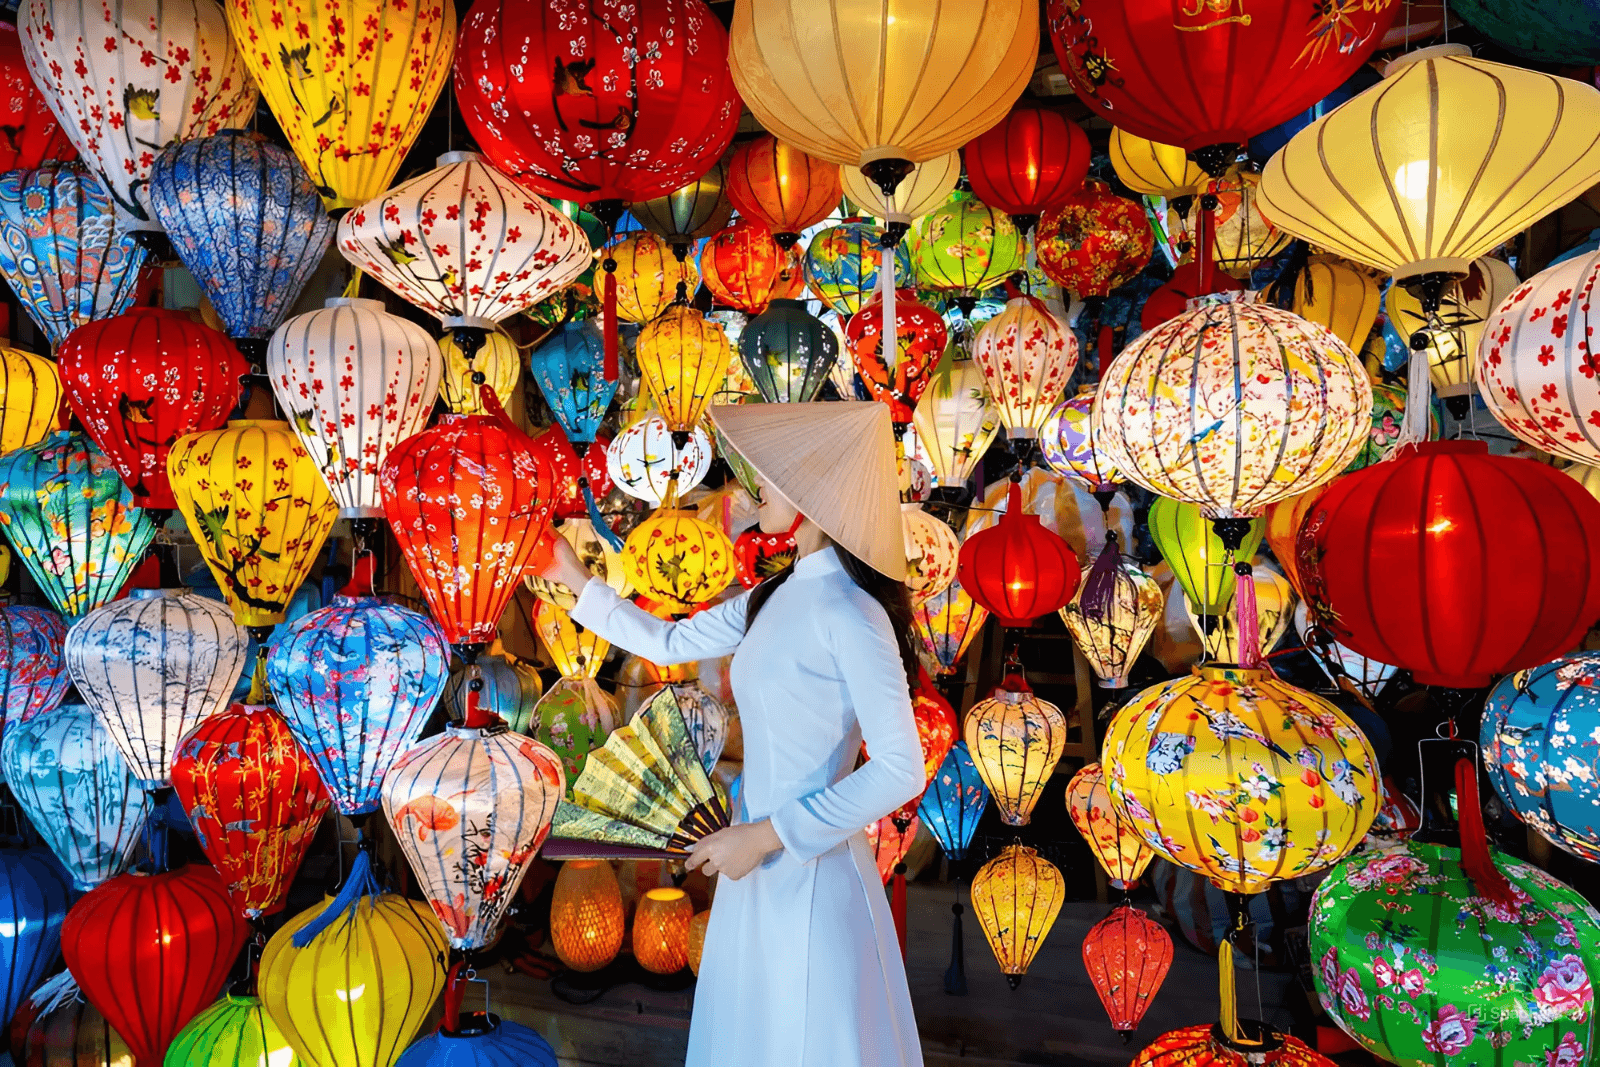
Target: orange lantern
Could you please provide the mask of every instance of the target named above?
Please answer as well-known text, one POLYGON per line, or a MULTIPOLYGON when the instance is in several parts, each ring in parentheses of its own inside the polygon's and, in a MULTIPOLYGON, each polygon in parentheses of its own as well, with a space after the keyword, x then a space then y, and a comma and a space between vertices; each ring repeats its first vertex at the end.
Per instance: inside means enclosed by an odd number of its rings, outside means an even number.
POLYGON ((1137 908, 1125 903, 1096 924, 1083 939, 1082 952, 1085 967, 1115 1030, 1127 1035, 1137 1029, 1152 999, 1164 981, 1173 960, 1173 946, 1170 936, 1163 927, 1137 908))
POLYGON ((1104 784, 1102 765, 1098 762, 1085 765, 1070 779, 1064 799, 1073 823, 1116 888, 1127 889, 1133 886, 1149 865, 1155 854, 1129 820, 1119 815, 1104 784))
POLYGON ((602 860, 572 860, 565 863, 557 877, 552 897, 549 926, 551 938, 558 957, 571 970, 582 972, 596 971, 610 963, 621 949, 625 932, 625 914, 620 886, 610 863, 602 860))
POLYGON ((1325 483, 1292 498, 1269 505, 1266 514, 1266 540, 1285 575, 1301 599, 1311 603, 1307 596, 1308 586, 1301 573, 1297 545, 1298 535, 1305 518, 1324 495, 1332 483, 1325 483))
POLYGON ((866 827, 867 842, 874 855, 875 863, 882 882, 887 886, 909 852, 921 822, 914 816, 904 825, 893 816, 887 816, 866 827))
POLYGON ((801 232, 827 218, 843 196, 838 166, 814 157, 767 134, 740 146, 729 159, 726 194, 740 215, 765 225, 781 248, 789 250, 798 242, 801 232))
POLYGON ((880 293, 875 293, 871 300, 849 319, 846 329, 846 337, 858 373, 875 400, 889 404, 893 423, 899 431, 911 423, 917 403, 931 380, 931 369, 946 347, 948 332, 944 319, 936 311, 917 301, 912 290, 898 290, 895 296, 895 354, 892 365, 885 360, 883 349, 885 315, 880 293))
POLYGON ((785 248, 766 227, 748 218, 741 218, 709 240, 701 252, 700 269, 703 280, 719 302, 751 315, 764 312, 772 300, 798 298, 804 290, 803 252, 792 245, 785 248))
POLYGON ((709 909, 696 914, 691 922, 689 932, 689 965, 692 973, 698 976, 700 968, 706 934, 711 913, 709 909))
POLYGON ((632 942, 635 958, 647 971, 663 975, 674 974, 688 965, 690 926, 694 916, 694 906, 683 889, 664 887, 648 890, 640 900, 635 913, 632 942))

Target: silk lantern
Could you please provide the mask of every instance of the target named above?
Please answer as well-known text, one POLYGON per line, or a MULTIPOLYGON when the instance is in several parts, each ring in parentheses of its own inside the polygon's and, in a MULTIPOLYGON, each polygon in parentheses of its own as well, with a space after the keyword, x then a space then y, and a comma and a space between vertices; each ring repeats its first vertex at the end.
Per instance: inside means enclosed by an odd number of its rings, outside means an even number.
POLYGON ((1044 528, 1038 516, 1024 513, 1020 482, 1013 481, 1008 489, 1007 506, 998 524, 970 535, 961 547, 958 576, 962 586, 975 600, 998 618, 1002 626, 1027 627, 1038 617, 1055 611, 1069 603, 1079 583, 1079 565, 1074 552, 1061 537, 1044 528))
POLYGON ((1058 869, 1031 849, 1020 844, 1010 844, 975 874, 971 887, 972 906, 991 949, 1011 989, 1016 990, 1057 917, 1065 897, 1065 880, 1058 869))
POLYGON ((28 67, 82 158, 91 165, 118 208, 119 224, 133 231, 160 231, 149 210, 148 185, 156 155, 170 145, 247 123, 258 102, 258 91, 228 30, 224 14, 215 0, 180 0, 171 4, 142 0, 122 0, 92 7, 59 8, 49 0, 30 0, 18 10, 18 27, 28 67))
POLYGON ((987 206, 1006 212, 1024 234, 1030 231, 1044 211, 1065 201, 1082 185, 1090 164, 1090 143, 1080 127, 1055 112, 1035 107, 1017 107, 998 123, 966 144, 963 154, 974 195, 987 206))
POLYGON ((963 732, 966 745, 1007 826, 1026 826, 1045 785, 1062 756, 1066 742, 1067 719, 1057 706, 1036 696, 1019 673, 1010 673, 989 697, 973 705, 964 716, 963 732))
POLYGON ((274 331, 267 348, 266 369, 278 404, 288 414, 296 436, 320 472, 344 518, 369 519, 382 517, 378 477, 382 464, 397 444, 424 428, 437 395, 443 358, 430 335, 412 322, 386 312, 381 301, 333 297, 320 309, 292 317, 274 331))
POLYGON ((1133 279, 1148 263, 1154 248, 1154 236, 1141 207, 1133 202, 1113 195, 1105 182, 1089 180, 1069 198, 1048 210, 1040 219, 1034 240, 1039 269, 1051 280, 1079 297, 1104 296, 1133 279))
POLYGON ((536 730, 535 709, 544 689, 536 667, 506 651, 498 637, 475 662, 476 673, 464 665, 451 671, 443 697, 445 710, 453 721, 460 722, 465 717, 472 678, 478 680, 477 701, 488 713, 503 720, 512 731, 532 735, 536 730))
MULTIPOLYGON (((1436 309, 1401 284, 1391 285, 1383 303, 1389 326, 1403 341, 1426 346, 1412 350, 1421 355, 1435 392, 1459 418, 1469 408, 1475 382, 1480 376, 1477 367, 1487 320, 1518 286, 1518 278, 1510 266, 1501 260, 1486 256, 1474 260, 1466 269, 1464 278, 1444 288, 1436 309)), ((1408 379, 1408 387, 1422 394, 1423 381, 1408 379)))
POLYGON ((1009 300, 1004 309, 980 328, 973 350, 973 360, 983 373, 988 392, 998 406, 1001 420, 1012 439, 1035 438, 1053 407, 1060 401, 1078 360, 1078 341, 1070 326, 1036 298, 1022 295, 1009 300))
POLYGON ((941 360, 932 373, 930 386, 919 401, 913 415, 913 426, 918 439, 925 448, 941 485, 955 487, 965 483, 999 431, 1000 417, 998 405, 989 397, 982 369, 972 360, 941 360))
MULTIPOLYGON (((586 516, 564 518, 555 529, 572 547, 588 572, 606 582, 620 595, 627 595, 629 587, 623 567, 620 549, 604 536, 586 516)), ((575 607, 580 590, 573 590, 562 584, 531 573, 525 579, 527 586, 540 600, 569 612, 575 607)))
MULTIPOLYGON (((817 232, 807 244, 805 259, 805 275, 809 292, 840 316, 855 316, 880 289, 881 250, 886 231, 866 221, 848 220, 817 232)), ((893 245, 894 274, 898 278, 909 278, 913 276, 912 260, 909 242, 900 241, 893 245)))
POLYGON ((25 721, 59 706, 71 683, 63 657, 66 625, 58 614, 48 609, 14 604, 0 605, 0 725, 25 721))
POLYGON ((732 351, 725 334, 718 324, 710 322, 697 310, 686 305, 670 307, 641 330, 635 345, 635 356, 645 388, 675 434, 687 433, 699 423, 711 401, 716 387, 722 383, 732 358, 732 351))
POLYGON ((931 596, 913 607, 913 620, 918 635, 942 674, 952 673, 989 616, 989 611, 975 600, 961 585, 958 568, 958 577, 944 592, 931 596))
POLYGON ((732 544, 721 530, 687 512, 663 508, 631 530, 624 545, 624 565, 632 589, 674 612, 687 612, 719 595, 735 578, 736 569, 732 544))
MULTIPOLYGON (((534 630, 563 678, 594 677, 605 660, 611 645, 593 631, 583 627, 572 620, 568 610, 540 596, 535 604, 533 615, 534 630)), ((620 574, 620 556, 617 561, 620 574)), ((569 603, 575 603, 575 597, 569 603)))
POLYGON ((117 212, 104 186, 81 164, 46 164, 37 170, 0 173, 0 272, 32 319, 52 345, 59 345, 74 328, 95 319, 119 314, 133 303, 146 277, 147 251, 117 228, 117 212))
POLYGON ((168 454, 167 467, 178 508, 201 553, 239 622, 246 627, 266 627, 284 621, 289 600, 309 572, 337 516, 337 509, 315 463, 284 421, 232 420, 225 428, 181 437, 168 454))
POLYGON ((169 784, 171 763, 181 740, 200 723, 223 711, 245 667, 248 653, 248 636, 223 605, 183 589, 138 589, 128 598, 92 611, 70 629, 65 646, 65 660, 80 691, 105 725, 135 775, 150 788, 169 784))
POLYGON ((637 232, 608 246, 600 253, 617 264, 615 272, 608 271, 600 280, 600 290, 603 296, 608 289, 615 290, 615 313, 624 321, 645 324, 657 318, 676 300, 681 290, 684 301, 694 294, 700 283, 699 269, 693 257, 678 258, 669 242, 649 232, 637 232))
POLYGON ((152 212, 167 233, 179 257, 198 282, 226 328, 252 362, 260 366, 266 338, 282 322, 321 263, 333 237, 334 224, 323 209, 316 189, 292 154, 257 134, 231 130, 173 146, 156 158, 147 190, 152 212))
POLYGON ((903 859, 916 834, 915 825, 923 796, 945 764, 960 730, 957 714, 924 670, 919 669, 918 681, 912 692, 912 711, 924 765, 924 791, 903 804, 888 816, 903 839, 904 848, 896 863, 903 859))
POLYGON ((1256 1064, 1270 1064, 1274 1067, 1335 1067, 1334 1061, 1319 1054, 1304 1042, 1292 1036, 1281 1034, 1270 1026, 1247 1020, 1240 1020, 1248 1028, 1240 1040, 1230 1039, 1221 1023, 1190 1026, 1167 1032, 1144 1048, 1129 1067, 1252 1067, 1256 1064))
POLYGON ((192 320, 181 312, 140 307, 111 318, 90 322, 72 332, 57 348, 57 358, 68 400, 88 433, 115 464, 140 507, 171 511, 177 504, 168 482, 167 461, 173 444, 184 435, 214 430, 224 425, 241 397, 241 377, 250 370, 233 344, 219 332, 192 320))
POLYGON ((154 807, 104 725, 86 704, 67 703, 23 721, 10 721, 0 745, 0 763, 8 785, 21 808, 73 880, 76 890, 89 890, 126 870, 154 807))
POLYGON ((1206 214, 1199 224, 1210 229, 1210 235, 1201 239, 1209 248, 1211 257, 1218 269, 1237 279, 1248 281, 1253 270, 1282 251, 1290 243, 1290 236, 1276 229, 1261 211, 1257 203, 1260 176, 1234 167, 1222 176, 1207 179, 1195 189, 1206 214))
MULTIPOLYGON (((615 701, 595 683, 593 673, 603 664, 608 647, 595 648, 605 643, 596 636, 580 655, 572 655, 569 647, 565 663, 558 667, 564 674, 536 703, 528 732, 560 757, 569 782, 575 781, 582 771, 591 752, 601 747, 610 734, 622 720, 615 701)), ((553 605, 540 602, 539 615, 566 615, 553 605)), ((546 619, 538 619, 536 624, 544 637, 546 619)), ((569 619, 564 619, 565 627, 573 627, 569 619)), ((585 631, 580 637, 587 638, 593 632, 585 631)))
MULTIPOLYGON (((875 866, 883 884, 888 887, 897 872, 904 878, 904 862, 914 842, 918 829, 918 820, 914 816, 907 820, 897 820, 890 815, 876 821, 865 828, 867 846, 873 854, 875 866)), ((891 889, 891 895, 897 890, 891 889)))
POLYGON ((62 394, 62 387, 57 366, 49 360, 20 349, 0 345, 0 454, 37 443, 56 425, 62 394))
POLYGON ((1590 554, 1588 533, 1600 522, 1600 505, 1576 482, 1542 463, 1490 455, 1483 441, 1448 441, 1401 448, 1393 460, 1344 476, 1315 503, 1301 526, 1297 546, 1309 602, 1321 612, 1319 619, 1338 641, 1369 657, 1411 671, 1417 683, 1466 688, 1486 686, 1495 675, 1531 667, 1575 646, 1600 612, 1600 568, 1590 554), (1379 582, 1383 591, 1382 607, 1367 598, 1379 582), (1517 545, 1515 553, 1500 551, 1495 545, 1517 545))
POLYGON ((1193 195, 1195 188, 1206 179, 1206 172, 1194 163, 1183 148, 1142 137, 1114 126, 1110 136, 1109 155, 1116 175, 1130 190, 1141 195, 1161 197, 1170 200, 1193 195))
POLYGON ((580 972, 593 972, 610 963, 620 950, 625 936, 626 918, 620 887, 610 862, 602 860, 570 860, 562 864, 551 899, 550 932, 553 946, 559 959, 569 969, 580 972))
POLYGON ((859 211, 885 223, 894 222, 908 224, 934 210, 949 200, 961 177, 962 161, 960 152, 951 153, 917 163, 895 188, 893 209, 885 201, 882 190, 857 167, 846 165, 837 168, 840 183, 847 198, 859 211))
POLYGON ((709 472, 713 454, 710 441, 704 431, 695 427, 680 446, 665 419, 652 412, 624 428, 606 448, 607 471, 614 484, 627 495, 658 507, 672 492, 683 494, 701 483, 709 472))
POLYGON ((629 204, 629 213, 646 229, 672 243, 675 253, 680 247, 687 251, 697 240, 710 237, 728 224, 734 208, 727 194, 727 168, 719 161, 704 173, 666 194, 629 204))
POLYGON ((773 300, 745 325, 738 342, 740 356, 752 380, 765 402, 808 402, 814 399, 839 356, 839 342, 833 331, 807 312, 803 301, 785 298, 773 300))
POLYGON ((796 299, 805 288, 802 251, 794 248, 783 249, 768 230, 759 223, 741 218, 708 240, 701 251, 699 261, 702 278, 716 300, 746 314, 759 315, 776 299, 796 299))
POLYGON ((857 372, 874 398, 889 405, 892 421, 898 428, 911 424, 915 407, 929 384, 933 366, 945 349, 948 332, 942 316, 917 300, 909 290, 903 290, 896 298, 894 306, 895 326, 891 333, 886 325, 885 303, 876 295, 850 318, 845 332, 857 372), (894 356, 885 356, 885 336, 893 337, 894 356))
POLYGON ((1455 14, 1492 41, 1517 55, 1531 59, 1563 64, 1586 65, 1600 59, 1600 28, 1596 25, 1594 8, 1582 1, 1547 4, 1513 0, 1509 4, 1485 3, 1481 0, 1458 0, 1455 14))
POLYGON ((67 912, 71 893, 67 879, 47 851, 38 848, 0 847, 0 961, 5 977, 0 986, 0 1010, 9 1021, 23 1001, 54 966, 59 949, 62 923, 67 912))
POLYGON ((439 1029, 420 1038, 402 1053, 394 1067, 558 1067, 556 1054, 547 1041, 531 1028, 502 1018, 490 1012, 457 1012, 447 999, 444 1020, 439 1029))
POLYGON ((1117 810, 1105 785, 1103 768, 1098 761, 1086 764, 1074 774, 1067 785, 1065 803, 1070 818, 1114 888, 1126 891, 1134 887, 1155 856, 1155 852, 1143 839, 1131 820, 1117 810))
POLYGON ((645 970, 662 975, 673 974, 687 967, 689 926, 694 914, 694 906, 683 889, 672 887, 647 889, 636 908, 633 922, 632 945, 635 958, 645 970))
POLYGON ((224 879, 238 907, 249 920, 281 910, 313 836, 329 808, 328 792, 319 779, 315 763, 300 747, 284 719, 269 707, 237 705, 206 719, 184 736, 171 761, 171 780, 204 853, 224 879))
POLYGON ((802 232, 823 221, 837 207, 841 194, 840 170, 831 163, 813 157, 767 133, 738 146, 728 160, 728 197, 741 216, 763 224, 786 252, 798 242, 802 232))
POLYGON ((1154 996, 1160 988, 1171 966, 1173 955, 1172 940, 1164 927, 1137 908, 1124 903, 1095 924, 1085 936, 1082 947, 1083 962, 1114 1030, 1128 1035, 1137 1029, 1154 996))
POLYGON ((606 380, 603 374, 604 346, 599 329, 592 322, 568 322, 529 354, 529 370, 553 415, 575 448, 585 452, 588 444, 593 443, 618 388, 618 382, 606 380))
POLYGON ((1369 270, 1340 257, 1323 253, 1311 255, 1305 267, 1296 277, 1291 309, 1297 314, 1328 329, 1354 351, 1361 351, 1372 331, 1380 308, 1379 285, 1369 270))
POLYGON ((76 617, 112 599, 123 588, 155 536, 155 524, 145 510, 135 507, 132 493, 118 475, 112 463, 81 431, 57 431, 36 444, 0 456, 0 527, 36 585, 63 616, 76 617))
POLYGON ((922 601, 945 591, 955 579, 956 567, 961 545, 954 532, 946 522, 924 510, 921 504, 901 504, 908 566, 906 583, 914 602, 922 601))
POLYGON ((14 1061, 33 1067, 131 1067, 132 1052, 98 1010, 86 1002, 69 972, 62 971, 42 983, 22 1005, 7 1027, 14 1061))
POLYGON ((1094 569, 1093 563, 1083 569, 1080 582, 1071 600, 1058 611, 1066 628, 1094 672, 1102 689, 1120 689, 1128 687, 1131 670, 1162 619, 1165 611, 1165 597, 1159 583, 1130 558, 1119 554, 1105 581, 1104 602, 1094 605, 1084 604, 1094 569))
POLYGON ((972 197, 960 197, 928 213, 918 223, 913 250, 913 264, 920 285, 961 294, 972 294, 996 286, 1025 267, 1026 241, 1008 215, 972 197))
POLYGON ((272 1067, 278 1063, 294 1067, 294 1050, 278 1027, 266 1013, 259 997, 240 995, 229 992, 193 1018, 173 1040, 164 1062, 187 1067, 272 1067))
POLYGON ((227 19, 244 61, 291 146, 331 210, 346 210, 387 190, 420 131, 448 76, 458 21, 452 0, 422 0, 412 3, 385 2, 371 10, 329 8, 301 0, 225 0, 227 19), (382 26, 381 48, 374 34, 382 26))
POLYGON ((1376 757, 1367 739, 1334 704, 1284 683, 1265 670, 1205 665, 1192 674, 1144 690, 1114 716, 1101 750, 1111 802, 1158 854, 1208 879, 1226 892, 1259 893, 1276 880, 1300 877, 1329 867, 1360 844, 1382 803, 1376 757))
POLYGON ((26 170, 36 168, 48 161, 69 161, 76 158, 77 152, 28 71, 16 25, 8 24, 0 33, 0 119, 7 129, 6 143, 0 146, 0 171, 26 170))
MULTIPOLYGON (((1306 517, 1319 499, 1327 492, 1329 482, 1301 494, 1269 506, 1266 513, 1265 538, 1289 581, 1305 603, 1316 592, 1307 580, 1307 572, 1301 565, 1311 561, 1301 559, 1298 546, 1300 529, 1306 517)), ((1232 577, 1226 579, 1227 592, 1210 602, 1216 613, 1232 593, 1232 577)), ((1182 512, 1193 512, 1186 505, 1180 505, 1182 519, 1203 528, 1205 522, 1182 512)), ((1259 540, 1252 545, 1247 542, 1243 550, 1253 554, 1259 546, 1259 540)))
POLYGON ((192 864, 170 872, 153 874, 133 873, 116 876, 76 901, 62 928, 62 950, 68 968, 87 999, 127 1043, 137 1064, 159 1064, 181 1028, 216 998, 250 930, 233 906, 220 876, 210 867, 192 864))
POLYGON ((1094 442, 1091 427, 1095 387, 1084 386, 1075 396, 1062 400, 1047 412, 1039 431, 1038 439, 1042 458, 1049 469, 1081 483, 1099 498, 1104 494, 1114 493, 1117 484, 1125 479, 1112 461, 1094 442))
POLYGON ((964 858, 989 799, 989 793, 963 738, 954 743, 924 792, 917 808, 918 819, 930 830, 950 860, 958 861, 964 858))
POLYGON ((1241 663, 1254 634, 1259 653, 1264 654, 1274 649, 1289 628, 1295 603, 1295 593, 1287 579, 1270 569, 1255 569, 1249 579, 1254 588, 1248 602, 1254 605, 1255 626, 1251 628, 1239 616, 1242 598, 1237 595, 1241 578, 1236 579, 1234 593, 1214 616, 1201 617, 1187 601, 1184 606, 1191 625, 1201 636, 1207 659, 1222 663, 1241 663))
POLYGON ((458 342, 454 334, 447 334, 438 341, 443 368, 438 395, 449 411, 459 414, 488 414, 476 378, 480 374, 502 408, 509 411, 520 386, 522 375, 522 359, 517 343, 501 329, 495 329, 485 335, 479 348, 474 351, 458 342))

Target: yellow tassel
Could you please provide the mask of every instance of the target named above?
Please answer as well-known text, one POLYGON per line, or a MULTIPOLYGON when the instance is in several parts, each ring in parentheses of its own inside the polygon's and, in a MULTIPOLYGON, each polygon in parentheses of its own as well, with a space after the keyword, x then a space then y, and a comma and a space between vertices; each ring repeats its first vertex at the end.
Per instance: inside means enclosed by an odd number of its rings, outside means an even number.
POLYGON ((1235 982, 1235 971, 1233 947, 1229 940, 1223 939, 1218 950, 1219 972, 1220 1024, 1224 1033, 1230 1040, 1237 1041, 1242 1037, 1238 1024, 1235 982))
POLYGON ((245 703, 254 706, 266 705, 266 666, 268 655, 268 644, 264 641, 259 644, 250 687, 245 703))
POLYGON ((360 268, 352 269, 352 275, 344 291, 343 296, 348 299, 356 298, 359 294, 360 285, 364 275, 360 268))

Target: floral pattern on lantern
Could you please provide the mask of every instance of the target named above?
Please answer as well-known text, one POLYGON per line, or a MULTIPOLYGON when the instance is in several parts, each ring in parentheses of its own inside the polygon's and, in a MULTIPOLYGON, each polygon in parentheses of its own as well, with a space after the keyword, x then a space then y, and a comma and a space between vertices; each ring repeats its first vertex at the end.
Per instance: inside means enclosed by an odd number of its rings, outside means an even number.
POLYGON ((703 281, 718 301, 750 315, 759 315, 776 299, 796 299, 805 289, 802 251, 796 247, 782 248, 769 230, 756 221, 740 218, 709 240, 700 252, 699 264, 703 281))
POLYGON ((915 603, 924 601, 945 591, 955 579, 957 559, 960 551, 960 542, 947 523, 924 510, 921 504, 902 504, 902 511, 908 568, 906 582, 915 603))
POLYGON ((706 319, 698 310, 686 305, 672 306, 642 328, 635 345, 635 357, 645 389, 672 432, 691 431, 701 420, 727 374, 732 360, 732 349, 721 326, 706 319))
POLYGON ((610 863, 603 860, 570 860, 563 864, 556 880, 551 901, 549 927, 552 944, 559 959, 569 969, 585 973, 596 971, 610 963, 620 951, 626 933, 626 915, 620 886, 610 863))
POLYGON ((639 231, 608 246, 600 253, 617 264, 615 271, 607 271, 599 276, 598 294, 603 298, 608 287, 615 287, 617 316, 624 321, 642 324, 650 322, 664 312, 676 298, 680 286, 686 298, 692 297, 701 280, 695 257, 678 257, 670 242, 648 231, 639 231))
POLYGON ((1126 904, 1117 908, 1093 926, 1085 936, 1082 947, 1084 965, 1115 1030, 1128 1035, 1135 1031, 1169 971, 1173 957, 1172 941, 1165 928, 1138 908, 1126 904))
POLYGON ((0 114, 12 132, 7 135, 6 144, 0 147, 0 172, 37 168, 46 161, 68 161, 76 158, 77 152, 28 71, 15 24, 8 24, 0 32, 0 114))
MULTIPOLYGON (((918 819, 914 815, 907 819, 898 820, 892 816, 883 817, 865 828, 867 846, 872 851, 876 868, 883 884, 887 886, 910 852, 920 825, 918 819)), ((898 873, 905 874, 903 867, 898 873)))
POLYGON ((1127 688, 1132 668, 1163 618, 1166 598, 1160 584, 1130 557, 1120 555, 1109 577, 1109 602, 1092 611, 1086 610, 1082 602, 1094 564, 1084 567, 1079 585, 1071 601, 1057 612, 1104 689, 1127 688))
MULTIPOLYGON (((847 221, 817 232, 807 244, 805 260, 805 274, 808 291, 840 316, 854 316, 881 287, 878 276, 881 265, 881 244, 885 231, 866 221, 847 221)), ((911 279, 914 275, 909 242, 896 243, 893 254, 896 279, 911 279)))
POLYGON ((1220 1024, 1195 1025, 1167 1032, 1145 1047, 1131 1063, 1129 1067, 1251 1067, 1255 1061, 1269 1063, 1274 1067, 1336 1067, 1334 1061, 1322 1056, 1302 1041, 1292 1036, 1280 1034, 1271 1028, 1241 1020, 1247 1026, 1245 1042, 1233 1042, 1224 1035, 1220 1024), (1263 1052, 1263 1046, 1272 1050, 1263 1052))
POLYGON ((941 360, 933 371, 931 384, 916 406, 912 423, 917 439, 925 449, 941 486, 958 487, 964 484, 1000 430, 1001 415, 998 406, 989 396, 982 370, 974 360, 941 360))
POLYGON ((1039 266, 1049 279, 1078 297, 1103 296, 1134 278, 1148 263, 1154 248, 1154 235, 1140 205, 1112 194, 1107 183, 1089 179, 1079 191, 1041 217, 1034 240, 1039 266))
POLYGON ((623 429, 606 448, 607 471, 614 484, 625 493, 657 508, 672 494, 681 495, 698 485, 709 473, 713 452, 709 437, 699 426, 690 431, 685 441, 680 445, 665 419, 652 412, 623 429))
POLYGON ((931 370, 945 349, 949 333, 942 316, 917 300, 911 290, 897 290, 895 310, 895 355, 892 364, 886 361, 883 349, 884 316, 881 294, 877 293, 849 319, 846 336, 856 370, 874 399, 889 405, 893 422, 898 426, 910 425, 915 407, 931 381, 931 370))
MULTIPOLYGON (((589 753, 602 746, 621 718, 616 702, 588 675, 564 675, 539 700, 534 710, 534 732, 540 742, 550 748, 561 759, 569 783, 574 782, 585 766, 589 753)), ((604 656, 592 656, 596 671, 604 656)), ((544 605, 551 611, 560 611, 552 605, 544 605)))
POLYGON ((988 610, 977 602, 961 585, 959 575, 944 592, 930 596, 913 607, 913 620, 918 635, 942 675, 952 673, 989 616, 988 610))
POLYGON ((1061 758, 1067 741, 1067 719, 1058 706, 1037 697, 1020 675, 1012 674, 988 698, 975 704, 966 714, 963 729, 966 746, 1007 826, 1026 826, 1043 789, 1061 758))
POLYGON ((1084 765, 1069 781, 1064 800, 1071 819, 1115 889, 1127 889, 1135 885, 1156 854, 1144 841, 1132 822, 1118 812, 1106 788, 1101 763, 1095 762, 1084 765))
POLYGON ((792 299, 774 299, 762 312, 747 323, 739 338, 738 347, 745 369, 765 402, 807 402, 813 400, 838 359, 840 346, 836 334, 818 319, 807 312, 803 301, 792 299))
POLYGON ((1052 408, 1061 400, 1066 384, 1078 362, 1079 343, 1070 326, 1054 314, 1042 301, 1028 295, 1010 299, 1003 310, 980 327, 973 349, 973 361, 983 373, 989 396, 994 398, 1003 424, 1012 438, 1037 437, 1052 408))
POLYGON ((969 195, 956 199, 926 214, 918 223, 913 250, 914 269, 919 283, 939 290, 973 294, 994 287, 1025 268, 1026 240, 1008 215, 969 195))
POLYGON ((604 354, 603 337, 594 322, 566 322, 529 355, 529 369, 555 419, 575 446, 593 443, 618 387, 618 382, 606 380, 603 374, 604 354))
POLYGON ((0 726, 27 721, 36 715, 53 709, 61 703, 71 683, 63 656, 67 628, 60 615, 48 609, 15 604, 0 605, 0 726))
POLYGON ((459 414, 488 414, 479 384, 473 381, 475 374, 481 373, 502 409, 510 411, 522 379, 522 358, 516 342, 500 328, 489 332, 482 340, 482 345, 470 358, 453 334, 446 334, 437 344, 444 364, 438 393, 449 411, 459 414))
POLYGON ((663 508, 631 530, 624 544, 624 564, 631 588, 674 612, 687 612, 719 595, 736 578, 737 570, 733 545, 719 528, 686 512, 663 508))
POLYGON ((1054 923, 1065 898, 1065 881, 1059 870, 1032 849, 1020 844, 1012 844, 983 866, 972 879, 971 903, 990 947, 1012 989, 1016 989, 1054 923))

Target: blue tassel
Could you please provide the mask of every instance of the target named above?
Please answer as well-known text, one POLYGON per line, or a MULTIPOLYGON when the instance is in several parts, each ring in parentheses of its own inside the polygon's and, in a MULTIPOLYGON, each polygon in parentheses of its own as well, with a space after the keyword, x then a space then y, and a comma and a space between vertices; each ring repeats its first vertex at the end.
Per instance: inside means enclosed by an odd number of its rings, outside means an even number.
POLYGON ((624 542, 611 528, 600 511, 586 478, 579 482, 587 508, 589 518, 598 533, 615 552, 623 552, 624 542))
POLYGON ((333 901, 313 920, 292 935, 292 946, 301 949, 308 947, 315 937, 356 906, 362 896, 377 896, 381 891, 372 868, 369 850, 363 846, 359 851, 347 877, 333 901))

